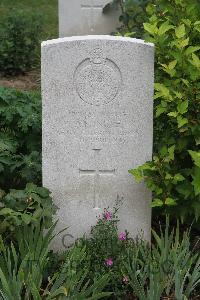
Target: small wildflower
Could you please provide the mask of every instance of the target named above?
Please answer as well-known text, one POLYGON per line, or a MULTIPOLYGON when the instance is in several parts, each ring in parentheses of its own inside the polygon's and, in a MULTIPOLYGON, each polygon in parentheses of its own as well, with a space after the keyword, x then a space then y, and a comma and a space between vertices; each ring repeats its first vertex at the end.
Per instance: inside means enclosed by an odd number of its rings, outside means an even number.
POLYGON ((122 232, 119 234, 119 239, 122 241, 126 240, 126 233, 122 232))
POLYGON ((127 276, 124 276, 122 280, 124 284, 128 284, 129 280, 127 276))
POLYGON ((26 200, 27 203, 31 203, 32 199, 31 197, 28 197, 26 200))
POLYGON ((113 265, 113 261, 112 258, 109 258, 105 260, 105 264, 108 266, 112 266, 113 265))
POLYGON ((110 220, 112 217, 112 213, 108 211, 105 211, 104 216, 106 220, 110 220))

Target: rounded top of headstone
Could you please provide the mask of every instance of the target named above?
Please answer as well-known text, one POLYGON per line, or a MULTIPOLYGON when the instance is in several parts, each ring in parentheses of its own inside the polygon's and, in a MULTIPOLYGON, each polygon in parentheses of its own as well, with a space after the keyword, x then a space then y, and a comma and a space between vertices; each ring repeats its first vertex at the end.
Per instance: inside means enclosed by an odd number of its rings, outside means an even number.
POLYGON ((125 42, 130 43, 139 44, 150 47, 154 47, 154 45, 155 44, 146 42, 143 40, 134 38, 118 36, 102 35, 88 35, 86 36, 77 36, 67 37, 55 39, 44 41, 41 43, 42 47, 50 45, 57 44, 61 43, 68 42, 91 40, 96 40, 101 41, 101 40, 125 42))

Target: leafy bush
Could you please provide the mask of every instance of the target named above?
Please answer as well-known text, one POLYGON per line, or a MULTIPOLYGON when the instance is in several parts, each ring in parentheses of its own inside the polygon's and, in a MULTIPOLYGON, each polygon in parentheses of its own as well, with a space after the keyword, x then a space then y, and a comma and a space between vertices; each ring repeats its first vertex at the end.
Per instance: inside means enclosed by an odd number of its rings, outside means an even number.
POLYGON ((34 185, 29 183, 24 190, 17 190, 11 189, 9 193, 5 194, 2 192, 0 196, 1 209, 0 210, 0 234, 5 233, 7 237, 11 234, 15 233, 18 228, 23 228, 23 226, 30 224, 34 224, 36 225, 41 223, 47 228, 52 225, 52 217, 56 210, 56 208, 52 201, 52 199, 50 196, 50 192, 45 188, 34 185))
POLYGON ((153 161, 147 163, 135 170, 129 170, 138 181, 145 179, 149 188, 153 191, 153 199, 152 206, 157 208, 162 213, 169 213, 179 217, 183 220, 191 220, 200 218, 200 154, 199 150, 200 138, 200 63, 199 55, 200 46, 200 8, 198 0, 154 0, 144 1, 126 0, 121 2, 123 9, 122 19, 124 23, 123 30, 128 35, 134 35, 134 30, 137 36, 155 44, 155 102, 154 106, 155 110, 154 121, 154 152, 153 161), (134 5, 138 6, 138 20, 132 9, 134 5), (144 28, 141 28, 141 17, 144 21, 144 28))
POLYGON ((5 75, 12 75, 16 74, 23 73, 31 68, 35 63, 37 59, 37 53, 40 40, 41 26, 41 19, 39 15, 26 14, 22 11, 18 10, 11 10, 11 12, 4 17, 0 25, 0 34, 1 38, 0 49, 0 68, 1 72, 5 75))
POLYGON ((40 94, 36 92, 23 92, 15 90, 3 88, 0 88, 0 188, 7 191, 11 188, 24 188, 27 182, 32 182, 41 185, 41 101, 40 94))
POLYGON ((126 282, 121 270, 126 259, 126 250, 132 248, 134 244, 132 240, 128 236, 128 232, 123 232, 119 233, 118 230, 117 225, 119 221, 117 215, 117 209, 112 213, 108 210, 106 208, 102 216, 100 215, 95 226, 91 228, 90 238, 83 238, 78 240, 77 245, 85 248, 87 255, 87 261, 89 261, 89 267, 90 267, 88 275, 90 279, 95 278, 99 278, 99 276, 103 276, 105 274, 110 274, 110 281, 107 290, 114 292, 115 298, 122 299, 121 297, 129 293, 129 290, 126 282))
POLYGON ((41 103, 40 94, 36 92, 22 92, 4 88, 0 88, 0 232, 9 237, 15 235, 15 231, 18 227, 22 227, 27 224, 43 222, 46 227, 50 226, 52 219, 52 214, 56 211, 54 206, 47 190, 32 184, 28 184, 28 182, 33 182, 41 186, 41 103))

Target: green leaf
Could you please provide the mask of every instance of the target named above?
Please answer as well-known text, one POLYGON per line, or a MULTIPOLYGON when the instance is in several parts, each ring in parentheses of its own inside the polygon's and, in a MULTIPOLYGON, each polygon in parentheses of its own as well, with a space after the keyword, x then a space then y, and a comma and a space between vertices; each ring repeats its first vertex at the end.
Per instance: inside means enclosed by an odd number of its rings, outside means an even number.
POLYGON ((174 160, 174 157, 175 145, 173 145, 167 149, 169 150, 168 151, 169 155, 168 156, 170 160, 174 160))
POLYGON ((188 100, 184 100, 186 101, 183 101, 179 103, 178 104, 177 108, 179 113, 182 114, 183 114, 187 112, 188 104, 188 100))
POLYGON ((151 203, 151 207, 162 207, 164 205, 163 201, 157 198, 153 199, 153 202, 151 203))
POLYGON ((175 27, 171 25, 169 25, 169 21, 165 21, 167 22, 162 23, 158 30, 158 35, 161 36, 163 35, 168 31, 173 28, 175 27))
POLYGON ((156 107, 156 117, 158 117, 167 110, 166 109, 166 108, 159 105, 156 107))
POLYGON ((200 194, 200 169, 199 167, 195 167, 194 172, 193 176, 192 174, 193 179, 192 184, 194 187, 195 196, 196 196, 200 194))
POLYGON ((180 182, 181 181, 185 180, 184 175, 183 177, 180 173, 176 173, 178 174, 175 174, 174 178, 175 180, 180 182))
POLYGON ((186 25, 182 24, 175 29, 175 34, 177 38, 183 38, 185 35, 186 34, 185 30, 185 26, 186 25))
POLYGON ((189 81, 185 79, 181 79, 184 84, 188 87, 189 87, 189 81))
POLYGON ((26 191, 30 193, 35 192, 37 187, 35 184, 31 183, 27 183, 26 186, 26 191))
POLYGON ((200 61, 199 57, 195 54, 193 52, 192 57, 192 63, 195 67, 200 68, 200 61))
POLYGON ((178 128, 180 128, 184 126, 184 125, 188 123, 188 119, 186 118, 181 117, 183 116, 178 116, 177 119, 178 124, 178 128))
POLYGON ((189 43, 189 37, 183 40, 179 41, 179 46, 182 48, 186 47, 189 43))
POLYGON ((199 32, 200 32, 200 21, 196 21, 194 24, 194 28, 199 32))
POLYGON ((172 198, 168 198, 170 197, 166 198, 165 203, 165 205, 172 206, 176 206, 177 205, 176 201, 172 198))
POLYGON ((13 215, 11 214, 15 213, 15 211, 11 209, 6 207, 7 208, 4 208, 0 209, 0 215, 13 215))
POLYGON ((174 69, 177 63, 177 60, 175 60, 171 61, 168 65, 168 67, 170 70, 174 69))
POLYGON ((23 221, 25 224, 29 224, 32 220, 32 219, 31 215, 27 214, 25 214, 25 213, 21 215, 21 217, 23 221))
POLYGON ((200 46, 189 46, 185 51, 185 55, 188 56, 193 53, 199 50, 200 50, 200 46))
POLYGON ((156 25, 154 24, 147 23, 143 23, 144 29, 152 35, 156 35, 158 33, 158 29, 156 25))
POLYGON ((38 187, 37 186, 36 191, 41 197, 46 198, 50 195, 48 194, 50 194, 48 189, 43 187, 38 187))
POLYGON ((164 85, 159 83, 155 83, 154 86, 156 91, 157 91, 159 92, 155 94, 154 99, 158 98, 159 97, 163 97, 169 99, 167 100, 171 100, 169 89, 164 85))
POLYGON ((167 115, 171 117, 175 117, 176 118, 178 114, 177 112, 171 112, 167 114, 167 115))
POLYGON ((200 167, 200 152, 189 150, 188 151, 193 160, 195 165, 199 167, 200 167))
POLYGON ((138 181, 138 183, 141 182, 143 179, 143 175, 140 169, 132 169, 128 171, 129 173, 133 175, 137 183, 138 181))

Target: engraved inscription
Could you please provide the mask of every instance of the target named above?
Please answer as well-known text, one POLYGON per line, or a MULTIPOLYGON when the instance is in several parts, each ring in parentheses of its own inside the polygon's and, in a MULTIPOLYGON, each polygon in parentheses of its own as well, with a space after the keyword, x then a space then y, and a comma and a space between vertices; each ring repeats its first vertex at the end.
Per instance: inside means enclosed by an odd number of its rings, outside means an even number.
POLYGON ((90 58, 86 59, 79 64, 75 72, 74 78, 74 82, 75 88, 80 98, 84 101, 89 104, 98 106, 106 104, 114 100, 118 94, 121 83, 121 74, 119 69, 115 63, 109 59, 105 58, 101 49, 97 48, 90 54, 90 58))

